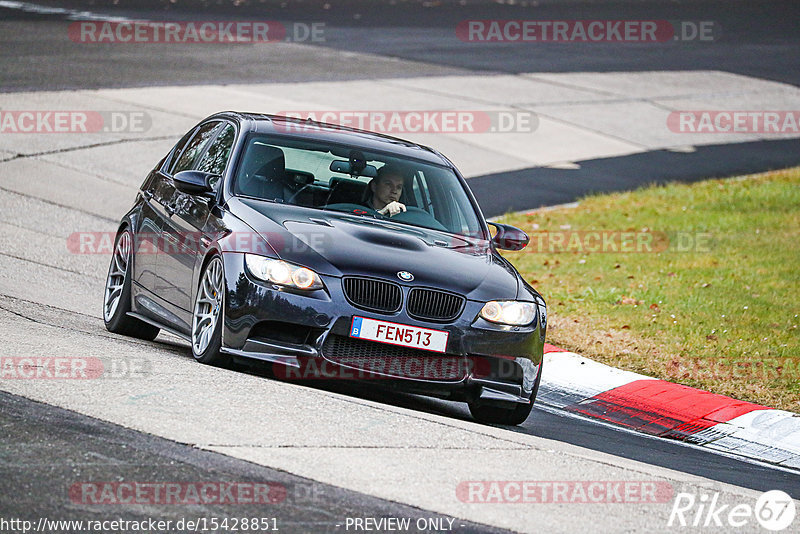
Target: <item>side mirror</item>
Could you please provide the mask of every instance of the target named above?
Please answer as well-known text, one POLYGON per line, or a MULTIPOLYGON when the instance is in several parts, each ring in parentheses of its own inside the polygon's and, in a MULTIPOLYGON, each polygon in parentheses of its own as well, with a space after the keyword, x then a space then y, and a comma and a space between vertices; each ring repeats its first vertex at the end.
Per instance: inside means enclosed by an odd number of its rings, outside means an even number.
POLYGON ((494 223, 488 223, 496 228, 497 232, 492 239, 492 243, 496 248, 504 250, 515 251, 523 249, 529 242, 529 237, 526 233, 519 229, 509 225, 494 223))
POLYGON ((213 185, 220 177, 217 175, 201 171, 191 170, 186 170, 176 173, 173 177, 173 181, 177 189, 184 193, 192 195, 198 195, 208 197, 212 196, 213 192, 213 185))

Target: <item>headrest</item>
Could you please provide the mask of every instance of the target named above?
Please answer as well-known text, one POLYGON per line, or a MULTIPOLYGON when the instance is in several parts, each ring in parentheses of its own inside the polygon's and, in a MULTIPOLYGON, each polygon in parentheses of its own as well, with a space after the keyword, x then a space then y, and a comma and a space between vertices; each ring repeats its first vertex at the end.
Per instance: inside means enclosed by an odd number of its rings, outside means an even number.
POLYGON ((256 174, 270 178, 282 175, 285 170, 285 156, 281 149, 272 146, 256 143, 249 147, 245 156, 245 174, 249 176, 256 174))

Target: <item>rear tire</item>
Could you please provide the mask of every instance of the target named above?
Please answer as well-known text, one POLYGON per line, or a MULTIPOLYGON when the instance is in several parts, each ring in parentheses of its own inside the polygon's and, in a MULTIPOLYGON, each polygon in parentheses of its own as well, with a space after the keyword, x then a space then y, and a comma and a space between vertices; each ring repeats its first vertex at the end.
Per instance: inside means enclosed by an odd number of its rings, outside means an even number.
POLYGON ((220 255, 215 255, 206 265, 200 277, 200 284, 196 293, 192 323, 191 340, 193 356, 200 363, 219 366, 226 366, 230 364, 230 358, 220 352, 222 344, 221 334, 224 317, 225 289, 223 263, 220 255))
POLYGON ((542 373, 543 359, 539 367, 537 376, 532 393, 530 397, 530 403, 526 404, 514 403, 507 403, 508 407, 503 406, 496 404, 482 404, 478 401, 469 403, 469 409, 474 419, 478 422, 484 424, 513 425, 520 425, 527 419, 533 407, 538 391, 542 373))
POLYGON ((111 261, 109 268, 104 295, 103 314, 105 326, 110 332, 133 337, 150 341, 156 338, 160 329, 128 315, 131 310, 131 272, 133 253, 133 238, 129 229, 125 228, 117 235, 111 261))

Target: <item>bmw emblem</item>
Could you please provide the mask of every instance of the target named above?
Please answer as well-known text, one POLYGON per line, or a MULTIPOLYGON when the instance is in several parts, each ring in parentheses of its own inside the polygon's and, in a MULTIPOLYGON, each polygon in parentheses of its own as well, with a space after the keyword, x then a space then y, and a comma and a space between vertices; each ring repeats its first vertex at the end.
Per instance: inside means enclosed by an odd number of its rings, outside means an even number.
POLYGON ((414 278, 413 274, 407 271, 398 271, 397 274, 398 278, 404 281, 409 282, 413 280, 414 280, 414 278))

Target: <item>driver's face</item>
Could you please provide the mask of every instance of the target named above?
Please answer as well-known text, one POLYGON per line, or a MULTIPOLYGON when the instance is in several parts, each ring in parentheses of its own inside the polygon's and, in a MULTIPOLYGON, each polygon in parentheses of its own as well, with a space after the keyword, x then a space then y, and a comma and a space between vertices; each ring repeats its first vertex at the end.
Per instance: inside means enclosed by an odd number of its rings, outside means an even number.
POLYGON ((381 209, 393 201, 399 201, 403 187, 403 177, 395 175, 387 175, 375 181, 372 186, 373 194, 373 206, 377 209, 381 209))

